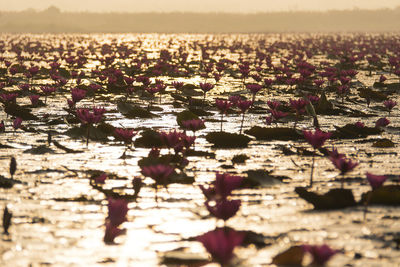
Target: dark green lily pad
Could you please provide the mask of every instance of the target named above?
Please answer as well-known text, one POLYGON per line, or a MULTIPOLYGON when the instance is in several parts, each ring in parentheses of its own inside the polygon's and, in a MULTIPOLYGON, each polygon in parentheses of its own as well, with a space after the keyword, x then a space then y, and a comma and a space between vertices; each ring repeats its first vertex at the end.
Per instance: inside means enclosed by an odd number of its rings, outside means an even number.
POLYGON ((250 129, 245 131, 246 134, 253 136, 258 140, 280 140, 284 141, 293 140, 297 140, 303 138, 303 137, 299 132, 292 128, 279 127, 273 128, 267 128, 258 126, 254 126, 250 129))
POLYGON ((247 176, 242 183, 242 187, 246 188, 263 187, 268 187, 276 185, 280 185, 284 179, 289 179, 288 177, 284 176, 275 176, 270 174, 270 172, 263 170, 248 170, 247 172, 246 170, 247 176))
POLYGON ((9 104, 5 105, 5 112, 10 115, 15 117, 19 117, 24 120, 38 120, 38 117, 32 114, 30 109, 22 107, 14 103, 7 103, 9 104))
MULTIPOLYGON (((111 127, 106 124, 100 124, 96 127, 92 126, 90 126, 89 137, 90 140, 99 141, 106 141, 108 140, 108 136, 111 136, 113 131, 111 131, 112 127, 111 125, 111 127)), ((88 125, 82 125, 79 127, 73 127, 65 132, 64 134, 72 138, 78 139, 81 138, 87 138, 87 129, 88 125)))
POLYGON ((215 153, 206 151, 195 150, 189 149, 191 150, 186 151, 186 156, 189 157, 204 157, 208 158, 215 159, 215 153))
POLYGON ((204 265, 209 262, 209 258, 206 255, 198 253, 188 252, 180 250, 177 250, 173 251, 165 252, 162 257, 162 263, 163 265, 174 266, 200 266, 204 265))
POLYGON ((305 253, 304 249, 300 246, 293 246, 288 249, 274 256, 271 263, 279 266, 302 266, 302 264, 305 253))
POLYGON ((214 145, 214 147, 223 148, 247 147, 248 143, 252 140, 247 136, 242 134, 238 134, 225 132, 211 132, 206 135, 206 140, 214 145))
POLYGON ((8 189, 13 187, 15 183, 16 184, 20 184, 23 182, 14 179, 3 177, 5 176, 0 175, 0 188, 3 188, 8 189))
POLYGON ((140 137, 135 140, 134 145, 136 147, 148 148, 157 147, 162 147, 163 145, 159 133, 153 130, 147 129, 142 132, 140 137))
POLYGON ((180 127, 183 127, 182 122, 183 121, 192 120, 197 119, 195 120, 199 119, 199 116, 188 110, 185 110, 177 114, 177 122, 180 127))
POLYGON ((398 185, 386 185, 374 190, 362 194, 361 200, 361 204, 364 204, 367 198, 369 198, 369 205, 374 204, 380 205, 399 206, 400 204, 400 186, 398 185))
POLYGON ((118 111, 126 117, 129 118, 151 118, 159 116, 153 113, 152 113, 146 109, 142 108, 138 106, 134 105, 124 102, 119 102, 117 105, 117 107, 118 111))
POLYGON ((213 113, 207 111, 203 109, 195 107, 189 107, 189 111, 198 116, 199 116, 203 117, 212 115, 213 113))
POLYGON ((389 139, 384 138, 384 139, 379 140, 373 143, 372 147, 381 148, 391 148, 395 146, 395 143, 394 143, 389 139))
POLYGON ((54 152, 54 150, 49 147, 45 145, 39 145, 41 146, 34 147, 30 149, 25 150, 23 153, 27 153, 37 155, 48 154, 46 153, 53 154, 54 152))
POLYGON ((359 96, 366 99, 369 99, 377 101, 382 101, 387 100, 387 95, 381 92, 373 90, 374 89, 368 88, 360 88, 359 91, 359 96))
POLYGON ((382 131, 381 129, 374 127, 357 127, 356 125, 352 124, 346 124, 345 126, 341 127, 339 127, 335 126, 336 130, 333 134, 333 138, 350 139, 355 138, 366 137, 370 135, 376 135, 381 133, 382 131))
POLYGON ((243 154, 237 154, 239 155, 234 155, 232 159, 232 163, 235 164, 240 164, 245 163, 246 160, 250 158, 247 155, 243 154))
POLYGON ((324 194, 320 194, 313 192, 308 191, 305 187, 296 187, 295 192, 303 199, 314 206, 314 209, 319 210, 326 210, 341 209, 358 205, 355 201, 353 193, 350 189, 332 189, 324 194))

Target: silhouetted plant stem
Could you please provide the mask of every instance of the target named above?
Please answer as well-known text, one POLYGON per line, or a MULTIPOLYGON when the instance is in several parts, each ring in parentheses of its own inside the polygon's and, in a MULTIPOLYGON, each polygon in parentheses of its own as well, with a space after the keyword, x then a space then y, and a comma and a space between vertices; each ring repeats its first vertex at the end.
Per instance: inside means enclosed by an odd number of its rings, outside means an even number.
POLYGON ((367 196, 366 200, 364 204, 364 213, 363 218, 364 222, 366 220, 366 216, 368 211, 368 206, 371 199, 372 195, 374 191, 373 189, 367 196))
POLYGON ((87 135, 86 146, 88 146, 90 133, 90 124, 87 124, 87 135))
POLYGON ((242 130, 245 116, 245 115, 244 111, 242 114, 242 118, 240 128, 240 134, 242 134, 242 130))
POLYGON ((221 113, 221 123, 220 130, 222 133, 223 127, 223 114, 225 113, 221 113))
POLYGON ((313 182, 313 174, 314 170, 315 158, 315 148, 312 155, 311 173, 310 176, 310 183, 309 187, 312 188, 313 182))

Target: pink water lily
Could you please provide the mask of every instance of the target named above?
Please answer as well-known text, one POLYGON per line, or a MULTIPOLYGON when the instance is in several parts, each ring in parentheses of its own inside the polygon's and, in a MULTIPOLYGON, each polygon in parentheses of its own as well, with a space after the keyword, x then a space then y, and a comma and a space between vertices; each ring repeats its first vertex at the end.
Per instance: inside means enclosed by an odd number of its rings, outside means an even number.
POLYGON ((108 208, 108 215, 107 219, 112 225, 117 226, 118 226, 124 222, 127 221, 128 206, 128 202, 126 200, 122 199, 116 199, 110 198, 109 197, 107 206, 108 208))
POLYGON ((164 185, 164 186, 168 183, 168 179, 173 172, 174 172, 174 167, 173 167, 169 165, 161 164, 156 165, 144 166, 143 166, 141 170, 141 172, 144 176, 152 178, 156 183, 156 185, 164 185))
POLYGON ((310 131, 305 131, 304 129, 303 133, 304 137, 307 141, 314 149, 312 159, 311 171, 310 178, 310 187, 312 187, 313 181, 313 177, 315 158, 315 150, 319 148, 324 144, 326 140, 330 138, 332 134, 328 132, 329 133, 326 133, 317 128, 314 132, 310 131))
POLYGON ((224 267, 232 259, 233 255, 234 248, 238 246, 244 241, 245 235, 243 232, 238 232, 232 229, 218 228, 214 230, 197 237, 197 241, 201 242, 206 249, 211 255, 213 260, 219 263, 224 267))
POLYGON ((232 191, 238 189, 242 183, 243 179, 244 179, 242 176, 234 175, 227 173, 221 173, 217 172, 216 175, 215 181, 213 182, 207 187, 201 185, 200 187, 204 194, 208 200, 216 200, 225 199, 229 196, 231 195, 232 191))
POLYGON ((22 121, 23 122, 22 118, 18 117, 16 118, 15 118, 13 122, 13 126, 14 130, 20 129, 22 125, 22 121))
POLYGON ((303 251, 310 253, 312 256, 313 260, 312 264, 316 265, 317 266, 324 266, 334 255, 338 253, 338 251, 332 249, 327 245, 323 244, 325 245, 304 245, 301 247, 305 250, 303 251))
POLYGON ((216 203, 210 204, 213 202, 207 201, 206 200, 205 205, 210 213, 210 214, 219 219, 221 219, 225 221, 234 216, 240 208, 241 202, 240 200, 231 200, 223 199, 215 202, 216 203))
POLYGON ((384 175, 375 175, 368 172, 366 174, 367 179, 373 190, 377 189, 382 186, 387 179, 388 178, 384 175))

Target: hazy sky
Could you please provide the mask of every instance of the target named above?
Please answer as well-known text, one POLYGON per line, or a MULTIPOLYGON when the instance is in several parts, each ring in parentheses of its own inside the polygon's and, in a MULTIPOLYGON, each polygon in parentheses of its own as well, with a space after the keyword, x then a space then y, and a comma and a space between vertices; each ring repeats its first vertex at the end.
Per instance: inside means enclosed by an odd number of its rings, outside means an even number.
POLYGON ((105 12, 119 11, 120 12, 143 12, 153 11, 164 12, 177 11, 212 12, 261 12, 291 10, 316 10, 339 9, 368 8, 366 9, 387 8, 392 8, 400 5, 400 0, 0 0, 0 10, 22 10, 30 8, 42 10, 51 5, 56 6, 65 11, 82 11, 105 12))

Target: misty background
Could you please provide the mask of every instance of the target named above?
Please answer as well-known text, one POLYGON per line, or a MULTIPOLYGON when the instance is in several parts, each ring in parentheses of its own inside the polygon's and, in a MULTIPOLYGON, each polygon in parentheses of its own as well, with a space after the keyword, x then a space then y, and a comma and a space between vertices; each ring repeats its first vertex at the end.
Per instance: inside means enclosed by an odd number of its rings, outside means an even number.
POLYGON ((17 0, 11 2, 0 0, 0 32, 11 33, 31 32, 36 33, 120 33, 127 32, 190 33, 236 33, 247 32, 251 33, 268 32, 385 32, 400 31, 400 0, 362 1, 354 0, 343 1, 307 0, 286 0, 276 1, 266 0, 232 1, 222 0, 215 1, 207 0, 202 1, 186 0, 149 0, 145 2, 141 2, 134 0, 117 0, 113 1, 95 0, 80 1, 74 0, 67 1, 59 0, 39 0, 35 1, 17 0))

